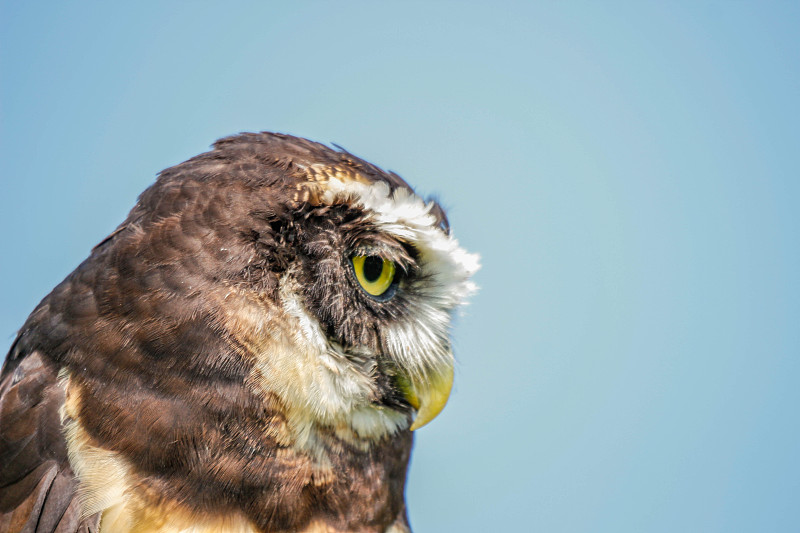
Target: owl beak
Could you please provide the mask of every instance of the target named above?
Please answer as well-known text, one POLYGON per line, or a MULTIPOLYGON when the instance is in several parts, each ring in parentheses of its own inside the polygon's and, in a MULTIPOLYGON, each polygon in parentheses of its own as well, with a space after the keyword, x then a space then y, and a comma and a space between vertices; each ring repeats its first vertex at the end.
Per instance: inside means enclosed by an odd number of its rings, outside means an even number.
POLYGON ((448 400, 453 385, 453 366, 449 364, 446 368, 434 374, 419 382, 406 381, 401 387, 405 397, 411 406, 417 410, 417 415, 410 427, 412 431, 419 429, 431 421, 441 412, 448 400))

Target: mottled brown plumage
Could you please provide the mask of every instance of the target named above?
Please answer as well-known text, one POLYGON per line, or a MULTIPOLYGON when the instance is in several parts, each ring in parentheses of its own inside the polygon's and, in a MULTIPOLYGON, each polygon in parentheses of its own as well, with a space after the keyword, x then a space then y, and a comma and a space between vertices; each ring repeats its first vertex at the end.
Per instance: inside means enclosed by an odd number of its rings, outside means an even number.
POLYGON ((126 220, 38 305, 21 329, 3 367, 0 389, 0 531, 175 530, 199 523, 212 530, 272 531, 403 531, 407 526, 403 487, 413 438, 408 426, 415 414, 416 391, 427 392, 451 359, 446 327, 451 311, 470 290, 467 279, 474 267, 458 268, 426 241, 428 234, 460 253, 450 235, 446 217, 437 203, 422 204, 401 179, 347 153, 294 137, 263 133, 224 138, 211 151, 163 172, 155 184, 144 192, 126 220), (397 264, 396 294, 382 302, 360 289, 349 262, 351 255, 375 254, 397 264), (411 231, 386 221, 403 202, 421 209, 411 231), (369 207, 374 190, 387 209, 369 207), (460 294, 452 298, 442 287, 452 286, 460 294), (417 332, 416 322, 432 320, 417 332))

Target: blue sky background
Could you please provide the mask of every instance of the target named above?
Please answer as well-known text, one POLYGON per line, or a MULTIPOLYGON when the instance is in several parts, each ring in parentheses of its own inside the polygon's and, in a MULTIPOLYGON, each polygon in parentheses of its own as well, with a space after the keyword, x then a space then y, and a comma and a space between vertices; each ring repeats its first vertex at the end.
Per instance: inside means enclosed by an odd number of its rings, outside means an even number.
POLYGON ((415 2, 96 2, 5 2, 0 3, 0 348, 4 353, 30 310, 118 224, 159 171, 207 149, 216 138, 241 131, 277 130, 337 144, 402 175, 422 192, 440 195, 462 245, 483 255, 479 292, 454 328, 458 384, 445 412, 419 433, 407 491, 412 525, 417 533, 448 531, 667 532, 799 531, 800 487, 800 254, 800 4, 793 2, 415 2))

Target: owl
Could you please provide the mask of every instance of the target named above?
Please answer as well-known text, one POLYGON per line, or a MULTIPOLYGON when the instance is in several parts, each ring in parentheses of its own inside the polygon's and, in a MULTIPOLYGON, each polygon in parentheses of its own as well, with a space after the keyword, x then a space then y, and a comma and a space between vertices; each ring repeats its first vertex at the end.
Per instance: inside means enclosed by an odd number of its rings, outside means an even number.
POLYGON ((432 420, 445 407, 453 381, 453 358, 449 330, 454 312, 476 288, 471 280, 479 259, 458 246, 441 205, 418 197, 404 180, 340 149, 277 133, 235 135, 216 142, 212 150, 162 172, 155 183, 142 193, 126 220, 35 308, 14 340, 0 375, 0 531, 75 532, 409 532, 404 490, 414 431, 432 420))

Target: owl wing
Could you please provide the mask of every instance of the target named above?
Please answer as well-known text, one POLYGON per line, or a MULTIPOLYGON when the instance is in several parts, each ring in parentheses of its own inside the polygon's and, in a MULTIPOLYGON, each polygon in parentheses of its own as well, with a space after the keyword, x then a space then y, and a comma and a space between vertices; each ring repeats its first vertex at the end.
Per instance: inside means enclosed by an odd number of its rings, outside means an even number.
POLYGON ((0 532, 65 533, 97 531, 98 515, 82 520, 79 502, 76 493, 77 482, 68 461, 65 438, 61 430, 59 410, 64 402, 64 390, 58 385, 56 368, 41 353, 15 354, 13 347, 0 375, 0 532))

